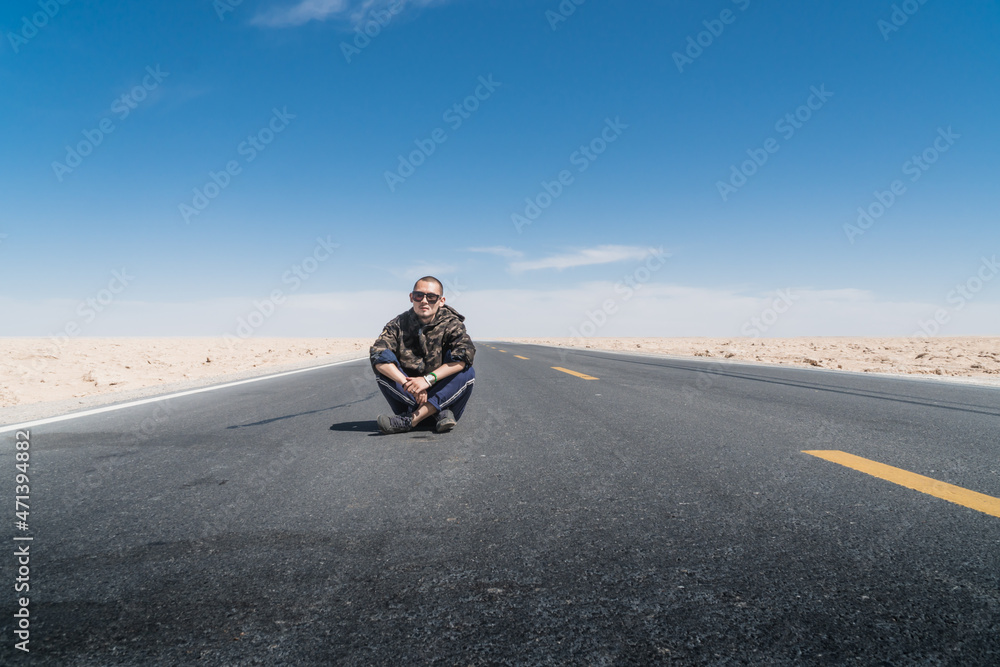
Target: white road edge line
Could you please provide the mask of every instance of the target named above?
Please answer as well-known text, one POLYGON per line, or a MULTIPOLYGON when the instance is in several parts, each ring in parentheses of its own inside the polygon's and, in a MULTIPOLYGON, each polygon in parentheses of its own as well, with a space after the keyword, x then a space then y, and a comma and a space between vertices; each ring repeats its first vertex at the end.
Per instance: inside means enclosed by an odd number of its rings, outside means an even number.
POLYGON ((10 425, 0 426, 0 433, 4 433, 67 420, 109 412, 126 408, 209 391, 255 382, 266 380, 322 369, 362 360, 364 356, 357 359, 351 359, 318 366, 294 370, 271 375, 262 376, 189 390, 175 393, 142 399, 121 404, 117 404, 54 417, 36 420, 10 425))

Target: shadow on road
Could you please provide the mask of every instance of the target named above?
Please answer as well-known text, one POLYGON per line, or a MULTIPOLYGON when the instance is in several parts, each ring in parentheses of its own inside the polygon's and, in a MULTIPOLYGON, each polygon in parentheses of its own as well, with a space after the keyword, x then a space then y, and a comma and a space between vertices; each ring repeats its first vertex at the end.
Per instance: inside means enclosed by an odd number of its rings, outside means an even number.
POLYGON ((366 420, 362 421, 351 421, 335 423, 330 426, 329 430, 334 431, 357 432, 370 432, 374 434, 378 434, 378 428, 376 420, 366 420))
MULTIPOLYGON (((364 421, 351 421, 335 423, 328 429, 332 431, 353 432, 369 432, 369 435, 381 436, 376 420, 366 420, 364 421)), ((427 437, 419 434, 423 432, 433 433, 434 419, 427 419, 410 431, 412 437, 427 437)))
MULTIPOLYGON (((369 400, 379 392, 375 391, 361 399, 325 408, 276 417, 246 424, 229 426, 226 429, 236 429, 263 425, 282 420, 339 409, 369 400)), ((359 424, 372 424, 376 431, 378 426, 373 422, 352 422, 359 424)), ((350 429, 330 429, 333 430, 352 430, 350 429)))

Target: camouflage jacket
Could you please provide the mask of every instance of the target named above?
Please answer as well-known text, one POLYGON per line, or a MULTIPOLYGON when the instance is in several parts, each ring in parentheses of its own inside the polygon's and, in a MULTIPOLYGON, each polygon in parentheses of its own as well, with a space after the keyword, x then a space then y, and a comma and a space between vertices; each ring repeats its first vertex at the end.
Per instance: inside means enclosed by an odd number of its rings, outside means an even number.
POLYGON ((434 370, 447 361, 464 362, 466 368, 472 365, 476 349, 463 323, 465 318, 450 306, 443 304, 432 322, 426 325, 422 324, 412 309, 402 313, 386 324, 382 332, 370 349, 370 358, 373 370, 376 364, 398 361, 404 373, 411 377, 421 376, 434 370))

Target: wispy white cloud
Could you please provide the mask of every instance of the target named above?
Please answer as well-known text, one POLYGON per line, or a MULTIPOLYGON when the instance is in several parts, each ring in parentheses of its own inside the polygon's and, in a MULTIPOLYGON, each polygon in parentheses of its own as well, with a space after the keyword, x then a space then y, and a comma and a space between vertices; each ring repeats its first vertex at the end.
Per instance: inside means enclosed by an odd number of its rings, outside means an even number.
POLYGON ((646 258, 650 251, 647 247, 611 245, 602 245, 594 248, 584 249, 569 253, 553 255, 542 259, 512 262, 509 268, 515 272, 549 269, 562 270, 568 268, 612 263, 629 260, 638 261, 646 258))
POLYGON ((523 257, 524 253, 505 246, 492 246, 488 247, 477 247, 467 248, 466 251, 496 255, 508 259, 513 259, 523 257))
POLYGON ((343 16, 349 8, 348 0, 301 0, 293 5, 289 6, 272 7, 255 16, 251 23, 272 27, 292 27, 302 25, 312 20, 323 21, 333 17, 343 16))
POLYGON ((291 4, 283 4, 263 11, 252 19, 252 23, 268 27, 281 28, 301 26, 311 21, 341 20, 357 26, 378 11, 391 10, 393 14, 398 14, 409 6, 425 6, 439 4, 450 0, 298 0, 291 4))
POLYGON ((412 282, 421 277, 429 275, 439 277, 452 274, 456 271, 456 267, 450 265, 440 264, 419 263, 408 267, 405 267, 398 271, 392 269, 391 273, 396 276, 405 281, 412 282))

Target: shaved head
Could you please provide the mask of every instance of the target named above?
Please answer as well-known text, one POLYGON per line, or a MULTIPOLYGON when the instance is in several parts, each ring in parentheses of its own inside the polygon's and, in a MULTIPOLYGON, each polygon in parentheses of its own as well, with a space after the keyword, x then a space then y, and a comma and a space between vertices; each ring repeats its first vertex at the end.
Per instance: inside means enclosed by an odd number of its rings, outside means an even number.
POLYGON ((421 282, 430 282, 435 284, 438 286, 439 294, 443 295, 444 288, 442 283, 436 278, 432 276, 424 276, 416 281, 412 290, 417 291, 417 285, 421 282))

